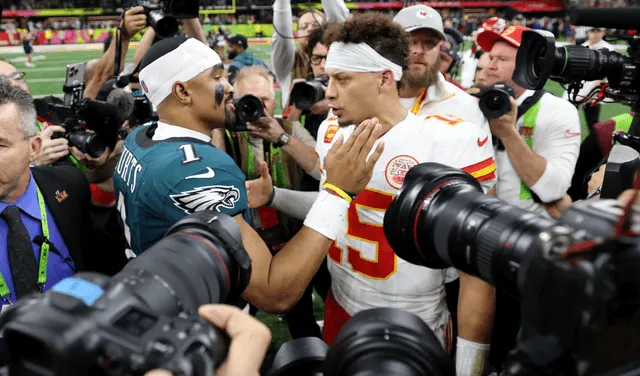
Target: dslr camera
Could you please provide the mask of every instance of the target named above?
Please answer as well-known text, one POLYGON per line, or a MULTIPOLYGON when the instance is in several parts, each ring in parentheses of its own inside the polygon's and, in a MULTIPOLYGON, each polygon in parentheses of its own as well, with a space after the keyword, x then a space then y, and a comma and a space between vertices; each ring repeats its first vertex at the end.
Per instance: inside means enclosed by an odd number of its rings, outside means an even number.
POLYGON ((102 101, 87 99, 83 99, 79 103, 75 103, 69 106, 57 104, 50 104, 49 107, 60 119, 64 119, 61 125, 65 130, 65 132, 57 132, 52 135, 51 139, 66 138, 69 142, 69 146, 74 146, 84 153, 89 155, 94 158, 100 157, 105 151, 107 147, 113 149, 118 140, 126 138, 127 134, 126 130, 122 129, 122 124, 118 124, 117 117, 117 108, 112 104, 102 101), (86 131, 91 129, 93 132, 86 131))
POLYGON ((14 305, 4 308, 0 323, 0 334, 4 339, 9 376, 143 375, 147 371, 160 368, 185 376, 213 375, 213 371, 225 358, 230 343, 227 335, 198 318, 197 310, 202 304, 232 302, 240 296, 248 284, 251 273, 251 262, 242 245, 240 231, 233 219, 227 215, 211 211, 202 211, 186 217, 175 224, 159 242, 139 256, 130 261, 121 272, 111 278, 94 273, 81 273, 61 281, 45 293, 26 296, 14 305))
POLYGON ((247 123, 256 121, 264 115, 264 105, 261 99, 251 94, 248 94, 232 101, 235 108, 235 116, 236 120, 234 124, 227 128, 229 130, 233 132, 242 132, 247 131, 247 123))
POLYGON ((144 11, 147 17, 147 26, 154 29, 159 38, 165 38, 174 36, 179 31, 179 24, 178 19, 193 18, 198 17, 199 9, 199 2, 196 0, 165 0, 158 3, 150 0, 144 0, 138 4, 144 7, 144 11))
POLYGON ((511 109, 510 97, 515 97, 515 93, 512 87, 505 83, 497 83, 489 87, 484 88, 476 95, 479 99, 479 107, 486 119, 491 119, 498 118, 509 112, 511 109))
POLYGON ((291 93, 291 100, 297 109, 304 111, 309 110, 316 103, 324 99, 325 95, 323 87, 327 87, 329 80, 328 76, 323 76, 321 77, 315 78, 302 82, 296 83, 293 87, 291 93))
POLYGON ((498 199, 484 194, 477 180, 463 171, 436 163, 424 163, 414 167, 407 173, 404 184, 384 215, 384 232, 395 253, 407 262, 436 269, 455 267, 521 299, 522 310, 520 339, 501 375, 597 375, 640 374, 640 364, 633 364, 640 353, 640 315, 640 239, 635 236, 640 228, 640 214, 638 205, 623 206, 616 200, 585 201, 575 204, 557 221, 536 213, 513 207, 498 199), (602 346, 608 346, 608 352, 602 352, 602 346))

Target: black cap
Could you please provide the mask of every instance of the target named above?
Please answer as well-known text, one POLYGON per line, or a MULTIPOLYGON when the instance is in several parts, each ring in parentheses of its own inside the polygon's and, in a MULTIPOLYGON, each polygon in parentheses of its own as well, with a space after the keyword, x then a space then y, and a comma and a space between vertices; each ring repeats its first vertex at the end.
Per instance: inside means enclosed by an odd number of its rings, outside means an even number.
POLYGON ((229 44, 238 45, 244 48, 246 50, 248 46, 248 42, 246 37, 242 35, 238 34, 231 34, 233 35, 229 35, 226 39, 229 44))

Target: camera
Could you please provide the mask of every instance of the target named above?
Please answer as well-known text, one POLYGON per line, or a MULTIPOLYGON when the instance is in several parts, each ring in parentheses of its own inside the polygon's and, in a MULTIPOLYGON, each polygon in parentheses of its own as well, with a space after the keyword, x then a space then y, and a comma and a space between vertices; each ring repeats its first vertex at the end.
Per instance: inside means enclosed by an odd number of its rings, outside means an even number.
POLYGON ((319 338, 303 338, 291 341, 282 345, 275 357, 271 368, 265 376, 287 376, 322 375, 326 376, 353 375, 418 376, 420 375, 445 376, 455 375, 454 366, 438 340, 428 326, 418 317, 402 310, 389 308, 376 308, 357 313, 343 326, 330 348, 319 338))
POLYGON ((65 132, 57 132, 52 135, 51 139, 62 138, 66 138, 69 142, 69 146, 74 146, 84 153, 89 155, 94 158, 98 158, 103 154, 107 147, 113 149, 118 139, 124 139, 127 132, 123 130, 117 120, 117 110, 114 105, 103 101, 88 99, 83 99, 79 103, 70 105, 49 104, 49 107, 59 118, 64 120, 61 126, 65 128, 65 132), (93 133, 86 131, 92 129, 93 133))
POLYGON ((236 120, 235 124, 228 128, 231 131, 238 132, 247 131, 246 123, 254 122, 264 115, 264 105, 261 99, 251 94, 248 94, 232 101, 235 108, 235 114, 236 120))
POLYGON ((199 11, 199 2, 196 0, 165 0, 158 3, 148 0, 146 0, 139 3, 144 7, 144 12, 147 17, 147 26, 152 27, 155 31, 159 38, 165 38, 174 36, 178 32, 179 26, 178 19, 194 18, 198 17, 199 11))
POLYGON ((251 261, 242 245, 240 231, 232 217, 214 211, 202 211, 186 217, 175 224, 159 242, 129 262, 121 272, 111 278, 94 273, 81 273, 61 281, 45 293, 26 296, 15 304, 4 309, 0 322, 0 329, 6 349, 8 369, 11 375, 53 376, 100 375, 141 375, 150 370, 160 368, 169 370, 181 375, 212 375, 214 369, 225 359, 230 339, 222 332, 197 317, 197 308, 204 304, 233 301, 239 297, 249 283, 251 272, 251 261))
MULTIPOLYGON (((638 274, 640 270, 640 241, 626 231, 632 229, 637 232, 640 217, 637 206, 626 207, 614 200, 588 201, 574 204, 558 221, 510 205, 498 199, 484 194, 478 182, 470 175, 460 170, 434 163, 423 163, 412 168, 406 175, 404 185, 389 206, 384 219, 384 232, 396 255, 410 263, 438 269, 452 266, 468 274, 476 276, 499 289, 520 297, 522 305, 522 329, 519 343, 503 375, 587 375, 596 370, 607 371, 621 363, 607 364, 607 356, 601 356, 596 348, 599 336, 606 334, 610 324, 624 327, 623 337, 637 338, 637 315, 640 303, 638 274)), ((637 359, 639 346, 633 345, 634 349, 623 348, 614 350, 626 361, 637 359)))
POLYGON ((515 97, 515 93, 512 87, 505 83, 497 83, 489 87, 482 89, 478 95, 479 99, 479 107, 486 119, 491 119, 498 118, 509 112, 511 109, 510 97, 515 97))
POLYGON ((137 90, 132 90, 132 95, 134 99, 134 106, 129 122, 130 127, 132 128, 136 126, 144 124, 149 122, 158 120, 157 114, 154 112, 152 104, 146 96, 143 91, 135 89, 137 90))
POLYGON ((305 111, 308 110, 316 103, 324 99, 325 93, 323 88, 328 86, 329 79, 327 76, 323 76, 302 82, 296 83, 293 87, 291 93, 291 100, 297 109, 305 111))
MULTIPOLYGON (((603 162, 606 162, 605 173, 601 189, 600 198, 614 198, 620 195, 623 191, 632 187, 638 170, 640 169, 640 137, 634 136, 627 133, 616 133, 613 138, 615 144, 608 156, 603 162)), ((587 174, 586 184, 588 184, 592 174, 587 174)), ((595 172, 602 166, 599 164, 591 171, 595 172)))

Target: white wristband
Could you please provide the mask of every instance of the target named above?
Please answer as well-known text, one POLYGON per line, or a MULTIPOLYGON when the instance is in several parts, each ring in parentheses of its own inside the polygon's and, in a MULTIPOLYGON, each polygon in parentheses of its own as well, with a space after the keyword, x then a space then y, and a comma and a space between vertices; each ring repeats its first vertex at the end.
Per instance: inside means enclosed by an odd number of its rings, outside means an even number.
POLYGON ((331 240, 335 240, 340 232, 344 229, 343 224, 350 204, 342 198, 331 194, 325 190, 321 190, 318 196, 306 217, 304 225, 316 231, 331 240))
POLYGON ((485 368, 489 354, 490 344, 481 344, 473 342, 457 337, 456 356, 456 376, 483 376, 485 373, 485 368))

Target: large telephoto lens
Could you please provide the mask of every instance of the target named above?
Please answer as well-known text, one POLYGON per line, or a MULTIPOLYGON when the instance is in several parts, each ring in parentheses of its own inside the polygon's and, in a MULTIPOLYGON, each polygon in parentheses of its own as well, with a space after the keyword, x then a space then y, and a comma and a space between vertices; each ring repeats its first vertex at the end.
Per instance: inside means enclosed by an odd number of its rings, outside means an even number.
POLYGON ((543 89, 548 79, 564 83, 568 83, 581 80, 588 81, 599 80, 607 78, 612 86, 617 87, 622 78, 622 67, 629 59, 614 51, 602 50, 593 50, 583 46, 571 45, 556 47, 554 35, 548 31, 534 30, 527 30, 523 32, 522 42, 516 57, 516 68, 512 77, 515 83, 527 89, 538 90, 543 89))
POLYGON ((442 345, 427 325, 418 317, 402 310, 389 308, 377 308, 360 312, 347 322, 337 335, 327 354, 324 371, 324 376, 363 375, 410 376, 426 375, 435 376, 449 376, 455 374, 454 367, 442 345))
POLYGON ((387 210, 384 220, 384 228, 387 239, 397 255, 408 262, 433 268, 444 268, 452 266, 466 273, 475 275, 494 286, 516 293, 516 277, 522 258, 536 242, 541 231, 552 226, 556 222, 541 215, 510 206, 501 200, 484 194, 478 182, 470 175, 460 170, 435 163, 423 163, 412 168, 406 175, 404 185, 387 210))
POLYGON ((175 316, 185 309, 197 310, 199 306, 206 304, 232 302, 238 299, 248 284, 251 273, 251 262, 242 244, 240 231, 234 219, 226 215, 212 211, 201 211, 186 217, 175 224, 163 239, 129 262, 122 271, 112 278, 111 285, 139 274, 151 275, 156 282, 150 283, 150 278, 145 278, 147 283, 130 286, 136 290, 136 294, 154 313, 175 316))

